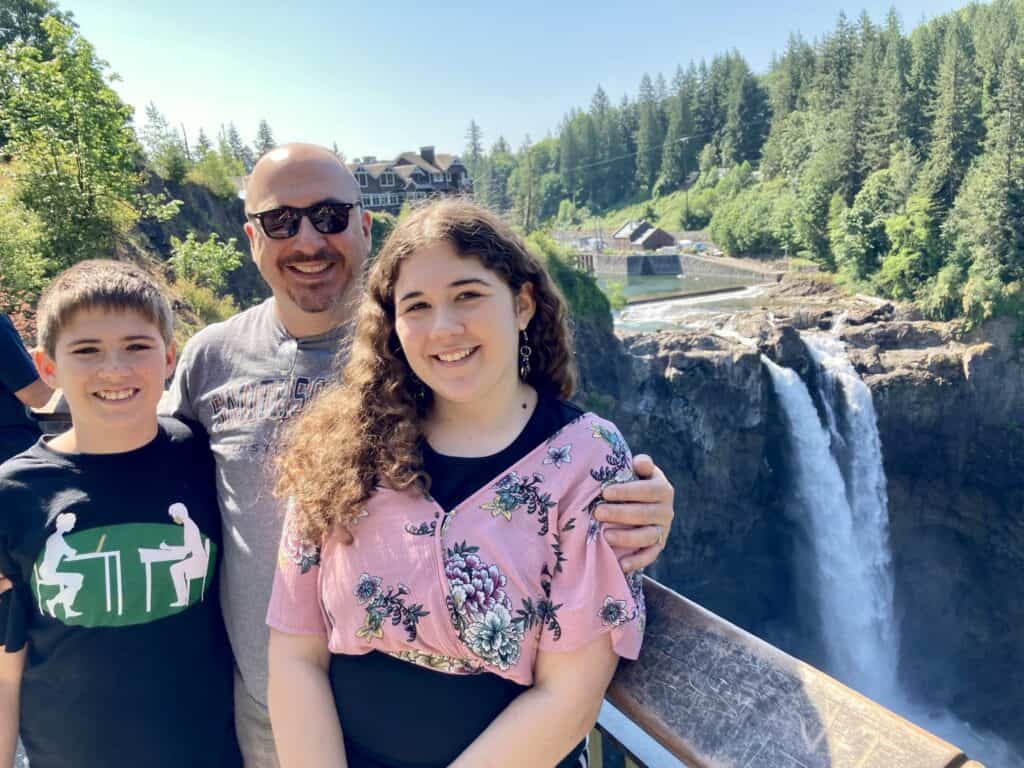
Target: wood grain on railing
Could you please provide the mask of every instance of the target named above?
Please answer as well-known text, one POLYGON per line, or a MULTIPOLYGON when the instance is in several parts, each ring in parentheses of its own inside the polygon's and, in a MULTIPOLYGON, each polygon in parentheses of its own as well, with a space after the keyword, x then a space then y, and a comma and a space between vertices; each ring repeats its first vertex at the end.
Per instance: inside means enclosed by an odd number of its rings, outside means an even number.
MULTIPOLYGON (((639 661, 622 664, 607 695, 609 701, 678 759, 695 768, 958 768, 967 761, 960 749, 927 732, 817 670, 744 631, 648 578, 644 580, 649 613, 645 642, 639 661)), ((970 768, 984 768, 971 761, 970 768)))

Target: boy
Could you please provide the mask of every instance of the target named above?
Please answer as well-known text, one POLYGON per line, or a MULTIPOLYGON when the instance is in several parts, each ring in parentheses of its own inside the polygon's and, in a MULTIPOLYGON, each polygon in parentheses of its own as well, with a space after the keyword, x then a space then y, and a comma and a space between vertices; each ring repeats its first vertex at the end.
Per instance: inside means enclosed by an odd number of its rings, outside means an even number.
POLYGON ((32 768, 165 768, 220 768, 239 764, 232 712, 232 663, 219 607, 218 570, 222 547, 211 456, 202 430, 156 417, 157 404, 174 363, 171 310, 155 283, 134 264, 87 260, 60 274, 43 295, 37 316, 39 345, 34 361, 45 383, 63 390, 73 420, 70 431, 42 440, 0 467, 0 572, 10 576, 15 587, 0 598, 0 767, 12 764, 19 727, 32 768))

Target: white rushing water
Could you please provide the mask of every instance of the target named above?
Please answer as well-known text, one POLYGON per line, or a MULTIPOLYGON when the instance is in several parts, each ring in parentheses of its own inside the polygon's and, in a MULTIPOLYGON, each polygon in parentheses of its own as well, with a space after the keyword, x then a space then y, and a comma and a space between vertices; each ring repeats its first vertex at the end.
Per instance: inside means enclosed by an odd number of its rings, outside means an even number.
MULTIPOLYGON (((893 627, 891 578, 879 579, 875 563, 882 559, 874 555, 862 559, 862 551, 872 543, 880 543, 888 553, 887 516, 884 501, 869 510, 869 504, 851 504, 846 481, 832 449, 832 428, 823 428, 808 389, 796 373, 763 358, 781 406, 789 422, 794 454, 793 501, 800 519, 808 526, 818 587, 818 611, 831 674, 875 699, 890 700, 896 687, 895 676, 898 650, 893 627), (882 529, 866 535, 858 515, 882 529)), ((858 481, 858 485, 870 482, 866 477, 858 481)), ((836 423, 834 412, 828 421, 836 423)))
POLYGON ((820 420, 809 390, 796 373, 762 357, 789 425, 793 452, 793 499, 796 516, 807 526, 818 590, 818 613, 830 674, 955 745, 991 768, 1017 768, 1024 763, 1000 738, 976 729, 948 714, 914 701, 901 689, 897 677, 899 640, 893 605, 894 582, 892 571, 886 487, 879 434, 870 391, 851 365, 841 342, 832 335, 804 334, 802 339, 816 365, 825 425, 820 420))

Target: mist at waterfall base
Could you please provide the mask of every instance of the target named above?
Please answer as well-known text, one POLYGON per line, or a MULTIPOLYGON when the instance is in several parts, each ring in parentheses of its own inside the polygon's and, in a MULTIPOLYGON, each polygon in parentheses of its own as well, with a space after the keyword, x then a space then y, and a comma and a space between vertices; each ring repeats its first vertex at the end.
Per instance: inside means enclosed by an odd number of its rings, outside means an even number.
POLYGON ((841 342, 833 336, 807 333, 801 336, 816 368, 811 378, 816 398, 796 372, 763 358, 787 427, 791 453, 787 504, 790 515, 805 530, 809 547, 807 566, 814 582, 816 620, 829 674, 929 731, 960 747, 967 755, 993 768, 1024 767, 1024 759, 997 736, 982 732, 901 688, 898 675, 900 645, 894 607, 887 499, 880 441, 871 394, 848 360, 841 342))

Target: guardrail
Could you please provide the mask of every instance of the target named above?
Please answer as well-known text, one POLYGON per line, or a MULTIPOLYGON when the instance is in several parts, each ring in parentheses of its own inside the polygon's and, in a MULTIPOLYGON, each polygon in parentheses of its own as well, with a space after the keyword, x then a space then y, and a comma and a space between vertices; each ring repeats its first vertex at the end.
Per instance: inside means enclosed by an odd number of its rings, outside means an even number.
POLYGON ((631 723, 627 726, 613 711, 603 711, 591 748, 592 768, 612 764, 603 758, 609 744, 624 749, 627 764, 657 766, 680 764, 698 768, 984 768, 957 748, 847 687, 817 669, 790 656, 652 580, 645 578, 648 618, 644 648, 638 661, 622 664, 605 698, 631 723), (636 727, 665 751, 651 752, 643 737, 637 739, 636 727))

